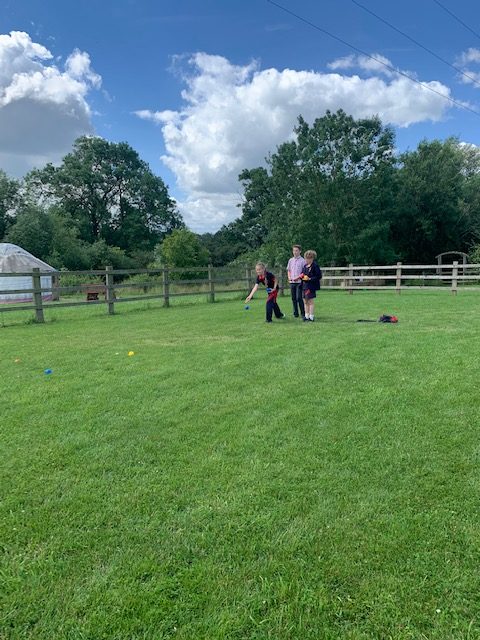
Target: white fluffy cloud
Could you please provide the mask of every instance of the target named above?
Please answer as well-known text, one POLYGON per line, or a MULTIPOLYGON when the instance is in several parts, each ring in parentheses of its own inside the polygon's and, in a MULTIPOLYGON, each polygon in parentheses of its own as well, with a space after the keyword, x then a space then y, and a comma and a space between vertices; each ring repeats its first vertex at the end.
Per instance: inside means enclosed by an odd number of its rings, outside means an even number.
POLYGON ((479 88, 480 86, 480 73, 478 70, 472 69, 472 64, 478 66, 480 63, 480 50, 475 48, 469 48, 467 51, 463 52, 457 57, 456 64, 461 69, 462 73, 459 77, 462 82, 466 84, 472 84, 479 88))
POLYGON ((58 162, 70 149, 75 138, 83 134, 92 133, 91 114, 86 98, 88 91, 101 86, 101 77, 92 70, 88 53, 76 50, 68 57, 62 70, 52 62, 53 56, 45 47, 32 41, 29 35, 23 32, 12 32, 7 35, 0 35, 0 167, 15 176, 20 176, 33 167, 49 162, 58 162))
POLYGON ((370 57, 365 55, 349 55, 338 59, 328 64, 328 68, 334 71, 357 68, 367 72, 383 73, 385 75, 389 77, 395 75, 393 63, 386 57, 378 53, 374 53, 370 57))
MULTIPOLYGON (((378 77, 378 71, 387 72, 384 66, 365 57, 350 57, 332 63, 332 68, 360 67, 373 76, 365 78, 335 73, 269 69, 261 70, 256 62, 243 66, 235 66, 223 57, 198 53, 190 58, 188 72, 184 74, 183 109, 176 111, 137 111, 139 117, 153 121, 161 127, 166 150, 163 161, 175 173, 179 187, 186 193, 186 200, 180 204, 187 223, 197 230, 213 230, 239 216, 239 210, 234 205, 241 201, 238 175, 242 170, 263 164, 265 156, 290 137, 299 113, 308 121, 320 116, 328 109, 335 111, 340 107, 357 118, 378 114, 383 122, 402 127, 425 120, 436 121, 442 119, 450 105, 442 96, 450 96, 450 90, 440 82, 432 81, 425 83, 441 95, 436 94, 402 76, 392 72, 387 78, 378 77)), ((391 63, 377 54, 378 58, 391 63)))

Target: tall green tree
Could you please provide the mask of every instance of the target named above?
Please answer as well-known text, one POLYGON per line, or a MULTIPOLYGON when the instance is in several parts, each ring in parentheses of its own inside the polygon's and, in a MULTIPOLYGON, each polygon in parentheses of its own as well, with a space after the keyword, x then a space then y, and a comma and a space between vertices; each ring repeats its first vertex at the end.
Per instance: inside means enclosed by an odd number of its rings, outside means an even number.
POLYGON ((260 175, 260 169, 242 173, 245 199, 241 223, 251 229, 259 222, 264 230, 263 242, 271 247, 270 252, 280 259, 284 260, 289 253, 291 244, 295 242, 316 249, 322 263, 371 262, 375 259, 392 260, 395 256, 391 235, 396 189, 395 177, 394 136, 392 129, 384 126, 377 117, 357 120, 340 110, 335 113, 328 112, 310 125, 300 116, 295 130, 296 140, 280 145, 268 160, 268 174, 254 183, 251 177, 260 175))
POLYGON ((89 243, 103 239, 109 244, 118 246, 128 252, 150 250, 172 230, 184 226, 181 217, 161 178, 153 174, 147 165, 127 143, 113 143, 98 137, 82 137, 76 140, 72 152, 65 157, 59 167, 48 165, 42 170, 33 171, 26 179, 27 190, 35 201, 57 204, 72 219, 79 231, 81 239, 89 243))
POLYGON ((300 117, 297 129, 302 188, 301 210, 303 241, 314 244, 325 261, 340 264, 350 262, 368 262, 381 250, 384 255, 378 257, 382 260, 393 257, 389 236, 394 196, 394 135, 391 127, 385 127, 377 117, 356 120, 351 116, 340 110, 335 113, 328 112, 321 118, 316 119, 311 126, 300 117))
MULTIPOLYGON (((450 250, 465 250, 470 246, 474 235, 472 219, 473 215, 468 215, 464 200, 468 192, 467 159, 456 139, 451 138, 445 141, 422 141, 415 151, 403 154, 401 158, 403 165, 398 173, 399 189, 398 213, 394 227, 397 249, 404 261, 413 262, 432 263, 437 254, 450 250)), ((477 175, 473 174, 469 179, 478 183, 477 175)))
POLYGON ((469 252, 473 246, 477 246, 480 241, 480 149, 473 145, 468 145, 459 143, 457 147, 463 159, 462 166, 463 186, 462 199, 460 204, 461 208, 461 212, 467 231, 464 238, 465 242, 464 251, 469 252))

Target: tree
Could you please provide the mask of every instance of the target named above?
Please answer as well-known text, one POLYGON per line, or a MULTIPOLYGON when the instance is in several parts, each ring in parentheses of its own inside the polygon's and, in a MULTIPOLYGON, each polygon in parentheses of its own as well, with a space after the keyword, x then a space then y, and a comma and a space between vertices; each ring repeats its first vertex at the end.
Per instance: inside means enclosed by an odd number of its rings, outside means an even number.
POLYGON ((243 214, 238 225, 245 233, 259 227, 262 231, 261 239, 270 254, 278 260, 286 260, 292 243, 299 243, 306 247, 315 248, 322 264, 386 260, 394 260, 395 254, 391 240, 391 225, 393 217, 396 185, 395 180, 394 137, 392 129, 384 126, 377 117, 357 120, 340 110, 335 113, 328 112, 310 125, 300 116, 295 130, 296 140, 282 144, 268 159, 269 172, 259 168, 243 172, 239 178, 243 180, 245 200, 242 206, 243 214))
POLYGON ((467 214, 465 204, 465 196, 468 191, 466 170, 468 162, 456 139, 452 138, 445 141, 422 141, 414 152, 405 153, 401 158, 403 165, 399 172, 399 205, 394 230, 398 252, 405 261, 431 263, 437 254, 450 250, 468 250, 474 236, 472 222, 467 214))
POLYGON ((209 260, 209 256, 208 252, 197 235, 189 230, 185 229, 177 229, 167 236, 160 246, 159 251, 161 261, 171 267, 178 268, 207 266, 209 260))
POLYGON ((242 183, 244 191, 244 202, 242 208, 243 215, 240 222, 237 226, 239 235, 240 235, 246 249, 256 249, 264 243, 268 235, 268 219, 267 212, 274 202, 272 190, 272 182, 266 169, 262 167, 258 167, 250 170, 246 169, 240 174, 239 179, 242 183))
POLYGON ((463 163, 462 174, 464 178, 463 185, 462 199, 460 204, 465 224, 467 228, 464 251, 469 251, 473 245, 477 245, 480 240, 480 149, 473 145, 468 145, 459 143, 457 147, 462 157, 463 163))
POLYGON ((28 203, 20 208, 15 222, 9 229, 7 236, 8 241, 18 245, 56 268, 84 269, 92 267, 87 245, 81 241, 75 228, 57 211, 53 208, 46 210, 28 203))
POLYGON ((73 151, 64 158, 62 165, 56 168, 49 164, 44 169, 33 171, 26 179, 27 190, 32 200, 58 204, 78 228, 81 239, 90 244, 103 238, 108 244, 117 245, 128 253, 139 251, 149 251, 172 230, 183 226, 182 219, 161 178, 153 174, 147 165, 127 143, 112 143, 97 137, 81 137, 75 141, 73 151))
POLYGON ((215 266, 223 266, 233 261, 245 249, 239 249, 237 243, 230 235, 228 229, 229 225, 224 225, 220 230, 215 233, 205 233, 198 236, 200 241, 209 254, 211 263, 215 266))
MULTIPOLYGON (((45 261, 52 266, 58 269, 78 270, 92 268, 98 265, 93 264, 89 252, 90 247, 79 238, 78 231, 63 214, 54 207, 51 207, 48 211, 52 236, 51 241, 51 247, 45 261)), ((108 263, 104 263, 98 266, 104 267, 108 263)))
POLYGON ((15 207, 18 197, 19 185, 17 181, 8 178, 7 174, 2 170, 0 170, 0 242, 4 237, 8 228, 14 222, 15 214, 15 207))
POLYGON ((10 228, 7 235, 7 240, 21 246, 32 254, 58 269, 66 268, 72 270, 95 268, 104 268, 106 264, 116 268, 133 268, 137 265, 125 253, 121 248, 110 246, 102 239, 90 244, 85 243, 79 238, 77 230, 65 216, 54 207, 45 210, 30 204, 25 206, 19 211, 16 221, 10 228))
POLYGON ((42 260, 46 261, 52 249, 53 229, 53 221, 51 216, 41 208, 31 204, 21 208, 18 212, 15 223, 10 227, 5 238, 10 242, 20 246, 42 260))
POLYGON ((123 249, 115 246, 109 245, 102 239, 101 239, 87 246, 87 251, 91 268, 100 269, 105 268, 106 265, 112 266, 115 269, 133 269, 137 267, 137 265, 132 258, 127 255, 123 249))
POLYGON ((394 177, 394 135, 391 127, 384 127, 378 117, 355 120, 340 109, 337 113, 328 112, 309 126, 301 117, 296 130, 298 138, 298 153, 300 161, 302 189, 301 205, 303 241, 313 243, 324 262, 345 263, 370 261, 381 247, 385 255, 381 259, 393 254, 389 241, 389 231, 392 212, 394 177))

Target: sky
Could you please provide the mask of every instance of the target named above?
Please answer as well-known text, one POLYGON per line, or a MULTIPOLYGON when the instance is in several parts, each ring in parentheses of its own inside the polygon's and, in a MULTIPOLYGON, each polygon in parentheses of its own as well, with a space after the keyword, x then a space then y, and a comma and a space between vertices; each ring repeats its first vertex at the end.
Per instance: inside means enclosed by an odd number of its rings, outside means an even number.
POLYGON ((480 146, 480 5, 477 0, 322 0, 76 0, 0 0, 0 169, 17 178, 50 162, 59 164, 79 135, 99 135, 112 142, 128 142, 164 181, 189 227, 197 233, 212 232, 241 215, 242 187, 237 177, 243 169, 264 166, 266 157, 283 142, 292 138, 299 114, 309 122, 340 107, 357 119, 377 115, 395 130, 397 151, 414 150, 420 141, 454 136, 463 142, 480 146))

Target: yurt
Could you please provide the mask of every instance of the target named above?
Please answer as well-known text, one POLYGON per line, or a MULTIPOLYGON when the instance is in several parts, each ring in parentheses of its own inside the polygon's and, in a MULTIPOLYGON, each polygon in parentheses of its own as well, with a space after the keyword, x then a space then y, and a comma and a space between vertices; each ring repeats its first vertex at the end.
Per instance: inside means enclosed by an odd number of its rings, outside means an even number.
MULTIPOLYGON (((31 272, 35 268, 39 268, 41 272, 54 272, 57 270, 20 247, 10 243, 0 243, 0 304, 6 303, 27 302, 33 300, 33 293, 29 292, 23 293, 18 293, 18 289, 33 289, 33 279, 31 275, 5 276, 6 273, 21 273, 31 272), (7 292, 17 290, 16 294, 7 292)), ((41 275, 41 281, 42 295, 43 300, 52 300, 52 276, 48 275, 41 275)))

